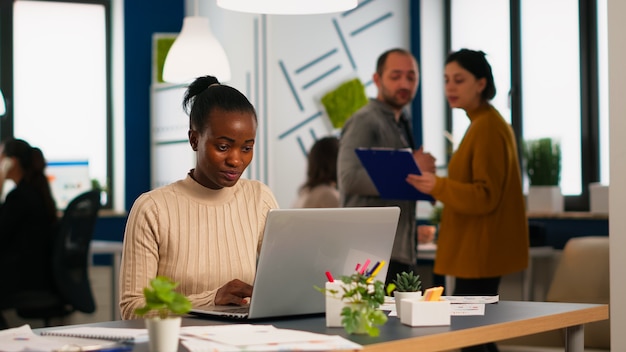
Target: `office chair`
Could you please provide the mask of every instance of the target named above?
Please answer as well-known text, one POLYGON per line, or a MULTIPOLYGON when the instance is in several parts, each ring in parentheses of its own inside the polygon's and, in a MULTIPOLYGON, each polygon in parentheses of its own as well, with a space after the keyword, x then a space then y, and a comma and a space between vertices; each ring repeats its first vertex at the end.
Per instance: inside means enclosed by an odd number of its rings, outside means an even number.
POLYGON ((76 311, 92 314, 95 310, 95 303, 88 274, 89 250, 98 213, 101 206, 99 190, 92 190, 79 195, 70 201, 59 223, 52 247, 52 272, 54 284, 49 290, 24 292, 19 294, 16 306, 16 312, 18 316, 28 319, 43 319, 45 326, 51 326, 51 319, 64 317, 76 311))

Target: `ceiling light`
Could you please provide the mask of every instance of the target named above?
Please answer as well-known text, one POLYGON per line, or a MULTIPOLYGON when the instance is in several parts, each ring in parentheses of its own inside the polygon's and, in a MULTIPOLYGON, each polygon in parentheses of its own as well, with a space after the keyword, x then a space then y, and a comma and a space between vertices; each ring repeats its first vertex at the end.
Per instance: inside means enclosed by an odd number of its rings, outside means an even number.
POLYGON ((217 5, 225 9, 243 12, 269 14, 289 14, 293 15, 306 14, 316 14, 337 12, 341 12, 353 9, 358 6, 358 0, 217 0, 217 5))
POLYGON ((164 62, 163 73, 163 81, 171 83, 185 83, 190 82, 196 78, 201 76, 210 75, 214 76, 221 82, 229 81, 231 78, 230 66, 225 51, 211 31, 208 18, 197 16, 198 5, 196 0, 196 16, 188 16, 184 18, 182 29, 180 33, 169 50, 164 62))

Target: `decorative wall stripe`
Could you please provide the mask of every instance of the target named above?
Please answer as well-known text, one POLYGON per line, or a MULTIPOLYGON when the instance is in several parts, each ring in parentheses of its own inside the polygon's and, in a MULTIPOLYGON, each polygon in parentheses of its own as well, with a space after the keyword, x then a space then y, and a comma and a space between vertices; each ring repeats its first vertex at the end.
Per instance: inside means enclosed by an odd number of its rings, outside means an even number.
POLYGON ((299 137, 296 138, 296 139, 301 151, 306 158, 307 155, 307 149, 304 144, 301 138, 299 137))
POLYGON ((284 64, 282 60, 279 60, 279 65, 284 76, 295 99, 297 104, 298 104, 300 111, 304 111, 304 108, 297 93, 296 92, 295 88, 289 76, 284 64))
POLYGON ((337 53, 339 51, 335 48, 306 64, 300 68, 295 71, 296 75, 316 64, 327 58, 332 55, 337 53))
POLYGON ((361 2, 360 2, 358 6, 355 8, 342 13, 341 15, 342 17, 346 17, 353 13, 354 12, 360 9, 364 6, 372 2, 374 0, 365 0, 361 2))
POLYGON ((303 85, 302 89, 305 90, 307 89, 316 83, 328 76, 341 68, 341 65, 336 65, 336 66, 319 76, 308 83, 304 85, 303 85))
POLYGON ((296 125, 280 135, 279 135, 278 139, 280 140, 286 137, 290 134, 294 132, 306 124, 321 116, 322 116, 322 112, 318 110, 318 112, 301 122, 296 125))
POLYGON ((359 28, 355 30, 350 33, 351 36, 355 36, 369 28, 374 26, 387 19, 391 18, 394 15, 390 12, 374 20, 359 28))
POLYGON ((188 144, 190 140, 186 139, 182 139, 180 140, 161 141, 155 142, 155 145, 165 145, 182 144, 188 144))
POLYGON ((348 47, 348 46, 337 21, 337 20, 333 18, 333 23, 339 37, 353 69, 356 70, 356 64, 348 47))

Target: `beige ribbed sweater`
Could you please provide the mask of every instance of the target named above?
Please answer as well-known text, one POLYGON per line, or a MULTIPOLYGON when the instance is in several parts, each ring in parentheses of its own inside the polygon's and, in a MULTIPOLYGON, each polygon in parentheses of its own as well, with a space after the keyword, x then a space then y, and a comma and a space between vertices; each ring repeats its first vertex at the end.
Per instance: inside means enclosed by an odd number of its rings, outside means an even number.
POLYGON ((143 288, 148 286, 150 280, 158 275, 164 275, 180 283, 179 290, 190 299, 194 308, 213 304, 217 289, 236 278, 252 285, 255 274, 257 255, 260 249, 267 214, 270 208, 279 208, 270 189, 259 181, 240 179, 235 186, 218 190, 209 189, 199 184, 188 175, 185 179, 143 194, 134 202, 126 225, 120 277, 120 306, 122 319, 137 318, 133 311, 144 304, 143 288))

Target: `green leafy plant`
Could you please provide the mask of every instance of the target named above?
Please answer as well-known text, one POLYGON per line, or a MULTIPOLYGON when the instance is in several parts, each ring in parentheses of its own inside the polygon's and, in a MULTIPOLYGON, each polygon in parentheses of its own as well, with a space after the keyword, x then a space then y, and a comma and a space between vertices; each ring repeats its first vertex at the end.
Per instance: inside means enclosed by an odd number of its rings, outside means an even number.
MULTIPOLYGON (((384 303, 385 295, 383 282, 376 280, 372 280, 372 277, 362 274, 356 273, 349 276, 343 276, 339 279, 343 282, 342 288, 343 292, 341 298, 343 302, 347 303, 341 312, 342 324, 347 332, 351 334, 356 333, 366 333, 370 336, 378 336, 380 332, 379 327, 385 324, 388 319, 386 314, 378 308, 384 303)), ((336 290, 327 290, 330 294, 334 295, 340 293, 336 290)), ((326 293, 327 289, 315 287, 320 292, 326 293)))
POLYGON ((432 225, 438 225, 441 221, 441 217, 443 210, 443 206, 439 205, 437 205, 433 207, 429 217, 429 223, 432 225))
POLYGON ((531 186, 559 186, 561 167, 561 152, 560 143, 550 138, 542 138, 540 139, 525 141, 524 156, 526 160, 526 170, 529 180, 531 186))
POLYGON ((150 287, 146 287, 143 291, 146 302, 144 306, 136 309, 135 313, 141 317, 152 311, 157 311, 160 318, 165 319, 171 314, 181 315, 188 313, 191 309, 191 302, 183 294, 179 293, 174 290, 179 284, 163 276, 158 276, 150 281, 150 287))
POLYGON ((420 276, 411 271, 412 272, 404 272, 396 274, 396 279, 392 280, 395 286, 396 291, 403 292, 416 292, 421 290, 421 283, 420 276))

